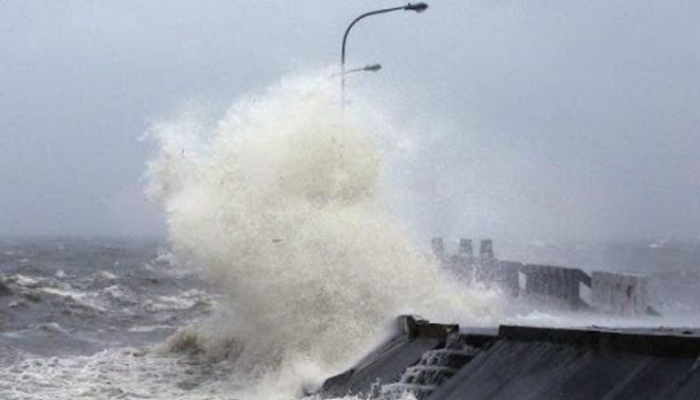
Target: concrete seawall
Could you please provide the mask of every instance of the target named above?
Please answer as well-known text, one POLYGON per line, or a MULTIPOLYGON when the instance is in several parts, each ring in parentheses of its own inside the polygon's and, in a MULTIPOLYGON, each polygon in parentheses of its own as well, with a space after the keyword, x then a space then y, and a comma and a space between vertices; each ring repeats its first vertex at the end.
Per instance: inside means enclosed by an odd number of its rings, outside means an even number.
POLYGON ((700 336, 694 331, 639 329, 635 330, 559 329, 533 327, 503 326, 498 328, 473 330, 415 320, 411 317, 400 317, 396 336, 373 352, 349 371, 327 380, 321 391, 323 397, 336 397, 350 394, 379 399, 398 398, 397 394, 410 391, 419 399, 616 399, 700 399, 700 336))
MULTIPOLYGON (((514 326, 502 326, 489 329, 473 329, 418 320, 408 315, 398 318, 396 335, 346 372, 326 380, 320 392, 321 396, 331 398, 354 395, 364 399, 403 399, 406 393, 412 393, 418 400, 459 399, 700 399, 700 335, 693 330, 651 329, 620 329, 588 328, 572 329, 514 326)), ((442 269, 449 272, 466 285, 477 283, 500 289, 514 300, 537 306, 553 306, 568 310, 584 310, 622 317, 658 314, 651 306, 648 290, 649 277, 642 274, 582 270, 577 268, 519 262, 497 259, 492 240, 482 240, 476 256, 471 239, 460 239, 457 251, 452 253, 444 238, 434 238, 431 244, 433 255, 442 269)))
POLYGON ((578 268, 528 263, 498 259, 495 255, 493 242, 489 239, 481 240, 478 257, 474 256, 472 239, 460 239, 457 252, 450 252, 445 238, 433 238, 431 244, 433 255, 443 269, 449 271, 469 283, 475 282, 498 287, 512 297, 520 297, 544 300, 570 310, 592 310, 604 313, 626 316, 659 315, 649 304, 648 288, 648 277, 641 274, 631 273, 593 271, 590 274, 578 268), (583 287, 591 292, 591 299, 587 301, 581 297, 583 287))

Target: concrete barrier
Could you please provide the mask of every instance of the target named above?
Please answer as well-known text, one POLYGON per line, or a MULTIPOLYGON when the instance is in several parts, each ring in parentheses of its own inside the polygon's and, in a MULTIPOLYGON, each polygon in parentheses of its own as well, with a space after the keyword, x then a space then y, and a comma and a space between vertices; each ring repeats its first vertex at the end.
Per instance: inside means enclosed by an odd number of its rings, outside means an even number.
POLYGON ((572 309, 586 308, 588 305, 580 298, 580 284, 590 286, 590 278, 582 271, 578 269, 544 265, 528 264, 519 269, 526 275, 525 290, 526 294, 542 295, 562 300, 566 306, 572 309))
POLYGON ((480 240, 479 257, 474 257, 473 241, 462 237, 459 241, 459 245, 456 250, 451 252, 445 239, 441 237, 432 238, 431 245, 433 256, 440 262, 441 268, 451 271, 462 278, 468 283, 476 282, 489 284, 498 281, 503 281, 503 276, 512 274, 499 271, 498 261, 494 257, 492 241, 489 239, 480 240))
POLYGON ((495 259, 495 256, 493 248, 493 241, 490 239, 485 239, 480 242, 479 256, 480 260, 485 261, 489 261, 495 259))
POLYGON ((512 261, 500 260, 495 257, 494 247, 491 239, 480 240, 479 257, 474 256, 472 239, 460 238, 458 249, 450 251, 444 238, 438 237, 431 240, 433 254, 443 268, 457 275, 467 284, 476 283, 488 286, 496 286, 512 297, 527 295, 533 297, 540 296, 557 300, 555 303, 572 310, 593 308, 602 312, 624 315, 659 314, 650 307, 647 292, 647 277, 642 275, 604 272, 593 272, 594 278, 580 269, 549 265, 527 264, 512 261), (581 297, 581 285, 591 288, 591 304, 586 303, 581 297), (524 285, 520 285, 520 274, 524 275, 524 285))
POLYGON ((455 324, 440 324, 430 323, 429 321, 417 318, 411 315, 402 315, 397 318, 397 322, 400 334, 407 336, 409 338, 429 338, 443 340, 451 333, 457 332, 459 329, 459 325, 455 324))
POLYGON ((519 267, 523 264, 491 259, 493 260, 481 260, 476 268, 475 276, 477 281, 489 285, 496 285, 507 294, 513 297, 519 296, 521 292, 519 281, 519 267))
POLYGON ((647 279, 646 276, 631 274, 622 274, 596 271, 592 273, 592 286, 591 290, 592 304, 595 309, 601 312, 623 315, 640 315, 648 313, 649 308, 648 299, 647 279))
POLYGON ((471 239, 467 239, 461 238, 459 244, 458 257, 468 259, 472 259, 474 258, 473 247, 473 243, 471 239))
POLYGON ((444 260, 446 253, 445 242, 444 238, 440 237, 436 237, 431 240, 431 248, 433 255, 436 259, 440 261, 444 260))

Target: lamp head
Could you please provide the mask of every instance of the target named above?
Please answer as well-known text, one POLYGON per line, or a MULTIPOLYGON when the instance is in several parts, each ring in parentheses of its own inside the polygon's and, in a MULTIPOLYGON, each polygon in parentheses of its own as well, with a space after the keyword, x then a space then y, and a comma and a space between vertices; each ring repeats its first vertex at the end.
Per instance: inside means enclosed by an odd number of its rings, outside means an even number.
POLYGON ((371 64, 373 65, 368 65, 363 68, 365 72, 366 71, 376 72, 378 71, 382 68, 380 64, 371 64))
POLYGON ((412 3, 407 4, 404 8, 404 10, 408 11, 409 10, 415 11, 418 13, 424 12, 428 7, 428 4, 421 2, 420 3, 410 4, 412 3))

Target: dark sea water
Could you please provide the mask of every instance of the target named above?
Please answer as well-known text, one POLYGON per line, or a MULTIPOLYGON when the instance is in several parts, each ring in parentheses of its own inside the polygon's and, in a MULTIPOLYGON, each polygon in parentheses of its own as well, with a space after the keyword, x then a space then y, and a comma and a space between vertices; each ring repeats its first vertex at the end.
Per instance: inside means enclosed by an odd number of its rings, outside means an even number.
MULTIPOLYGON (((220 302, 223 296, 192 273, 175 265, 164 243, 152 240, 41 238, 6 238, 0 240, 0 399, 150 398, 155 399, 232 399, 231 367, 224 361, 212 361, 170 351, 158 351, 178 329, 206 319, 220 302)), ((646 320, 645 324, 697 325, 700 305, 700 244, 691 241, 593 245, 571 244, 564 245, 495 243, 501 258, 578 267, 587 270, 637 271, 650 275, 651 303, 672 319, 646 320)), ((539 313, 535 311, 521 321, 571 321, 572 317, 539 313)))
POLYGON ((162 243, 147 240, 37 238, 31 239, 3 239, 0 243, 0 399, 141 398, 205 397, 212 392, 211 387, 199 394, 198 387, 217 377, 212 365, 176 355, 156 354, 153 349, 167 340, 176 330, 208 315, 216 302, 217 294, 194 275, 172 267, 162 243))

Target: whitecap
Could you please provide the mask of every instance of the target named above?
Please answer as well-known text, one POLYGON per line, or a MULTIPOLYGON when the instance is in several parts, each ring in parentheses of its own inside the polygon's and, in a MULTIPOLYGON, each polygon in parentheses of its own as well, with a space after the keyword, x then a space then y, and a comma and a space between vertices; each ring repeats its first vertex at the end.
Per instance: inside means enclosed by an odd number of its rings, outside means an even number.
POLYGON ((15 277, 9 278, 14 281, 17 285, 27 287, 37 287, 39 284, 39 280, 22 274, 17 274, 13 276, 15 277))
POLYGON ((94 276, 96 279, 107 280, 114 280, 118 279, 118 276, 111 272, 109 271, 103 270, 95 273, 94 276))

